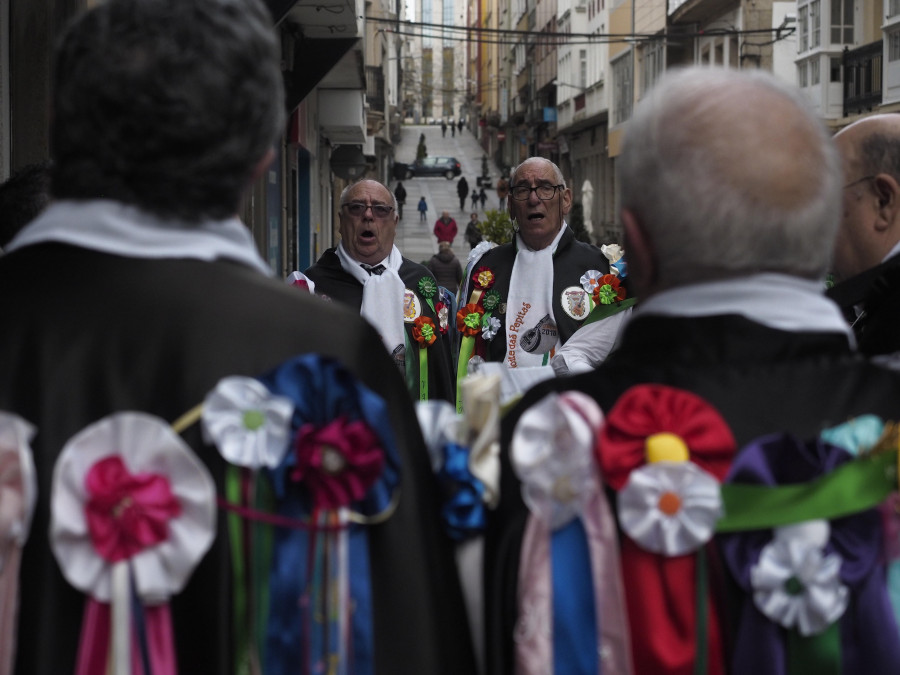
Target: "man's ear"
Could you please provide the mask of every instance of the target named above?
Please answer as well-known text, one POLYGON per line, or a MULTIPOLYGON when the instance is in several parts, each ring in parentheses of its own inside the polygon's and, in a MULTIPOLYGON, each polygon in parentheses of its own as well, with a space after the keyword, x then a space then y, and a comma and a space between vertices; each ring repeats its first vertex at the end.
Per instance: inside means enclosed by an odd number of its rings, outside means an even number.
POLYGON ((269 168, 276 156, 275 151, 273 147, 269 147, 267 151, 255 166, 251 174, 249 184, 251 185, 255 183, 266 171, 269 168))
POLYGON ((878 200, 877 215, 875 225, 876 231, 883 232, 893 227, 897 228, 897 235, 900 239, 900 185, 894 177, 886 173, 879 173, 873 180, 872 184, 878 200))
POLYGON ((644 298, 650 295, 655 289, 657 278, 657 271, 656 258, 652 243, 634 213, 627 209, 622 209, 621 216, 625 238, 624 255, 628 263, 628 275, 634 293, 637 297, 644 298))

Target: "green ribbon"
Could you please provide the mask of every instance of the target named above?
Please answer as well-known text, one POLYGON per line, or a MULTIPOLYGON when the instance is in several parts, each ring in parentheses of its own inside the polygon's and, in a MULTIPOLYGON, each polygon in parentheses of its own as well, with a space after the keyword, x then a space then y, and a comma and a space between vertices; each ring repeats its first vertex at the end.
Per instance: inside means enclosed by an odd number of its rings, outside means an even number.
MULTIPOLYGON (((233 596, 233 613, 235 644, 235 672, 239 675, 250 675, 250 641, 247 617, 247 600, 245 583, 246 571, 243 547, 243 521, 237 514, 229 512, 227 522, 232 562, 233 596)), ((226 469, 225 480, 226 498, 230 504, 240 505, 242 500, 241 468, 230 464, 226 469)))
POLYGON ((424 344, 419 347, 419 401, 428 401, 428 367, 427 348, 424 344))
POLYGON ((463 413, 461 382, 467 376, 467 365, 474 351, 475 341, 474 336, 463 336, 461 342, 460 350, 457 367, 457 375, 456 408, 458 415, 463 413))
POLYGON ((633 306, 637 301, 637 297, 632 297, 610 305, 600 304, 595 305, 593 309, 584 321, 582 325, 586 325, 612 316, 633 306))
POLYGON ((772 528, 815 519, 831 520, 876 507, 893 491, 897 489, 897 450, 864 456, 847 463, 826 475, 807 483, 777 486, 724 483, 721 487, 724 515, 716 524, 716 532, 734 532, 772 528))
MULTIPOLYGON (((251 524, 251 550, 253 562, 251 570, 253 601, 253 624, 254 648, 252 654, 258 657, 257 672, 260 664, 265 663, 264 652, 267 630, 267 618, 269 614, 270 585, 269 580, 273 546, 273 527, 266 523, 254 521, 251 524)), ((256 510, 268 513, 274 512, 275 500, 271 485, 262 472, 256 471, 254 475, 253 503, 256 510)))
POLYGON ((708 583, 707 558, 705 547, 701 547, 696 554, 696 572, 695 595, 696 618, 695 625, 696 639, 694 669, 694 675, 705 675, 708 671, 708 641, 707 636, 708 624, 707 607, 708 583))
POLYGON ((836 621, 831 624, 820 634, 809 636, 803 636, 795 629, 788 629, 787 634, 787 650, 788 672, 792 675, 804 675, 809 672, 818 675, 840 675, 842 671, 842 663, 840 633, 840 622, 836 621))

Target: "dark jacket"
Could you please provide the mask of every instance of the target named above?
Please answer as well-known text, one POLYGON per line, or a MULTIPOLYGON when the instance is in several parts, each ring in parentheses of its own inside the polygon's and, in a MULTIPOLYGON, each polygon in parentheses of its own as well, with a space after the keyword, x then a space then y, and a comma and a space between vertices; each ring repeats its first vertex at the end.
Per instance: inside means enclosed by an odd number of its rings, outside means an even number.
POLYGON ((467 181, 465 177, 461 177, 457 185, 457 193, 460 198, 465 198, 468 194, 468 185, 467 181))
POLYGON ((465 235, 466 240, 471 248, 473 248, 483 240, 483 236, 478 226, 479 225, 478 221, 469 221, 466 226, 465 235))
POLYGON ((455 295, 457 291, 463 275, 461 264, 451 249, 446 248, 431 257, 427 265, 428 269, 433 273, 438 284, 448 289, 455 295))

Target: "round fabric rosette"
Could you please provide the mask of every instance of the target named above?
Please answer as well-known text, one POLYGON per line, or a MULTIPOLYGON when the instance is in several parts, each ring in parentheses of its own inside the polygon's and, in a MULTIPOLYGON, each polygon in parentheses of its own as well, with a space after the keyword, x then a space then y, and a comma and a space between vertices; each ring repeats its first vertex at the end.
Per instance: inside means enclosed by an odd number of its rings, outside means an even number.
POLYGON ((480 356, 475 355, 468 360, 466 364, 466 375, 474 375, 478 373, 480 368, 485 362, 484 358, 480 356))
POLYGON ((470 303, 460 309, 457 313, 457 329, 464 336, 477 336, 481 331, 482 317, 484 313, 484 309, 476 304, 470 303))
POLYGON ((295 464, 290 473, 291 480, 304 485, 310 492, 314 505, 318 508, 334 509, 347 506, 361 499, 381 474, 384 464, 384 456, 377 437, 371 428, 361 420, 349 422, 346 418, 340 417, 322 426, 307 423, 299 429, 294 442, 295 464))
POLYGON ((437 337, 436 332, 436 328, 433 320, 429 317, 421 316, 415 319, 412 332, 414 338, 421 348, 429 347, 435 342, 437 337))
POLYGON ((604 276, 603 273, 597 270, 591 269, 581 276, 580 283, 583 289, 590 294, 593 295, 594 291, 600 284, 600 279, 604 276))
POLYGON ((624 300, 627 294, 625 288, 621 286, 621 283, 615 275, 609 274, 602 276, 597 285, 593 291, 593 301, 597 304, 609 305, 624 300))
POLYGON ((442 302, 438 302, 435 306, 436 315, 438 320, 438 330, 442 333, 447 333, 449 326, 449 309, 448 305, 442 302))
POLYGON ((293 405, 289 399, 272 394, 264 385, 254 378, 234 376, 223 378, 207 396, 204 402, 201 421, 204 439, 207 443, 214 443, 223 457, 231 464, 256 469, 263 467, 274 468, 280 463, 288 449, 293 405))
POLYGON ((785 628, 796 628, 803 636, 818 635, 843 615, 849 603, 849 590, 840 580, 841 556, 836 553, 825 554, 824 549, 829 540, 830 528, 827 521, 819 520, 775 529, 774 539, 762 549, 758 562, 751 568, 750 575, 754 602, 759 611, 785 628))
POLYGON ((523 413, 515 428, 511 444, 511 463, 522 484, 522 497, 531 512, 554 530, 564 526, 582 511, 597 489, 593 456, 593 431, 573 406, 564 404, 558 394, 550 394, 523 413))
POLYGON ((711 539, 722 512, 722 505, 719 484, 715 478, 691 462, 671 462, 661 461, 638 468, 631 472, 627 482, 618 495, 618 510, 621 528, 645 550, 668 556, 676 556, 694 552, 711 539))
POLYGON ((493 340, 501 326, 500 320, 496 317, 484 315, 482 323, 482 336, 484 340, 489 341, 493 340))
POLYGON ((495 278, 495 274, 488 268, 483 266, 476 269, 472 275, 472 278, 475 288, 481 290, 487 290, 494 284, 495 278))
POLYGON ((498 291, 491 289, 486 292, 483 297, 481 302, 483 307, 486 311, 491 312, 499 306, 502 300, 502 297, 498 291))
POLYGON ((422 296, 426 298, 432 298, 437 292, 437 284, 433 278, 426 276, 420 279, 417 285, 417 287, 422 296))
POLYGON ((183 440, 162 420, 144 413, 122 412, 105 418, 79 432, 65 445, 54 469, 51 503, 51 546, 64 576, 74 586, 102 603, 111 601, 111 575, 113 564, 128 559, 137 595, 146 604, 162 603, 184 587, 193 569, 207 551, 215 536, 216 498, 212 477, 183 440))
POLYGON ((37 488, 36 475, 30 444, 35 432, 34 427, 19 416, 5 412, 0 412, 0 573, 4 568, 4 564, 12 546, 23 547, 28 535, 37 497, 37 488))

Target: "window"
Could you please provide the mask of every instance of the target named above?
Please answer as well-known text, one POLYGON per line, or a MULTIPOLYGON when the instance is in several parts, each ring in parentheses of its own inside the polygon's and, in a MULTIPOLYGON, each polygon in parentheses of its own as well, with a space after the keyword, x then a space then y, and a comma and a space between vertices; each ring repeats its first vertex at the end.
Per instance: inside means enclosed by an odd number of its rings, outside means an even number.
POLYGON ((808 86, 807 71, 807 67, 805 62, 798 64, 798 75, 799 85, 802 89, 808 86))
POLYGON ((614 98, 615 102, 614 113, 614 124, 618 124, 627 120, 631 115, 633 99, 632 57, 630 51, 612 64, 612 71, 614 83, 614 98))
POLYGON ((799 27, 799 52, 805 52, 809 47, 809 33, 808 10, 808 6, 803 6, 798 9, 799 17, 798 21, 799 27))
POLYGON ((888 34, 888 61, 892 62, 900 60, 900 31, 896 31, 888 34))
POLYGON ((653 87, 661 75, 663 68, 663 51, 664 47, 662 41, 653 41, 645 46, 643 50, 641 77, 642 91, 646 92, 653 87))
POLYGON ((892 17, 900 14, 900 0, 890 0, 888 10, 887 17, 892 17))
POLYGON ((815 0, 809 4, 809 42, 810 48, 814 48, 820 46, 821 21, 820 4, 820 0, 815 0))
POLYGON ((585 49, 579 51, 579 86, 584 90, 587 86, 587 50, 585 49))
POLYGON ((820 82, 820 63, 818 57, 815 57, 809 64, 809 77, 811 85, 818 85, 820 82))
POLYGON ((834 44, 852 44, 854 32, 854 0, 831 0, 831 42, 834 44))
POLYGON ((830 62, 830 82, 835 83, 840 83, 842 80, 842 57, 831 57, 830 62))

